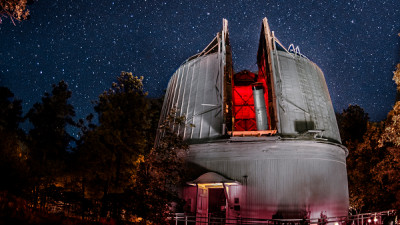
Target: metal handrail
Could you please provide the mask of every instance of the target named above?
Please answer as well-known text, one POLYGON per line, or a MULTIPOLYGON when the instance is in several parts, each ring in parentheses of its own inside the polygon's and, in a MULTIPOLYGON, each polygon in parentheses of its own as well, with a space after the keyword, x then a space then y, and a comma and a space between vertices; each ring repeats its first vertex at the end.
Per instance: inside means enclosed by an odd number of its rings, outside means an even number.
POLYGON ((353 215, 337 217, 316 218, 306 219, 273 219, 251 218, 238 217, 234 218, 228 218, 216 217, 210 214, 206 217, 202 216, 198 216, 191 214, 178 213, 171 215, 170 220, 176 225, 180 224, 189 225, 189 224, 204 225, 233 224, 237 224, 250 225, 257 224, 280 225, 301 225, 308 224, 323 225, 327 224, 338 225, 343 225, 347 224, 356 225, 378 225, 383 224, 382 216, 393 216, 397 215, 395 210, 388 210, 377 212, 365 213, 353 215))

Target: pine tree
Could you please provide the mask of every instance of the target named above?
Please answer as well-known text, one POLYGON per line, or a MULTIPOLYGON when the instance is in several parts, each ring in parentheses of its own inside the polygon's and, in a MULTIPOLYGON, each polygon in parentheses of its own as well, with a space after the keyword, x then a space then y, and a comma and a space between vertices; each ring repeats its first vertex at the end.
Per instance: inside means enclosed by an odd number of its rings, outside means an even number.
MULTIPOLYGON (((183 161, 187 146, 180 137, 176 136, 169 128, 168 124, 164 123, 160 128, 164 134, 156 148, 154 144, 161 109, 162 101, 155 99, 148 99, 143 89, 142 78, 134 77, 132 73, 122 72, 110 89, 100 95, 95 107, 99 121, 97 126, 90 122, 93 117, 89 116, 87 126, 82 119, 79 123, 82 127, 82 137, 78 145, 77 155, 80 178, 85 198, 100 203, 100 217, 111 217, 118 221, 123 217, 119 213, 124 210, 124 217, 134 216, 156 224, 164 224, 170 203, 179 201, 175 188, 182 175, 183 161)), ((182 122, 184 118, 175 118, 171 117, 169 121, 182 122)))
POLYGON ((369 118, 368 114, 364 112, 364 109, 357 105, 349 105, 348 108, 343 110, 341 114, 336 114, 341 138, 343 144, 347 145, 351 145, 352 142, 359 142, 363 140, 363 136, 367 129, 367 125, 369 118))
POLYGON ((19 125, 22 121, 22 107, 21 105, 22 101, 15 98, 13 93, 7 87, 0 87, 0 180, 4 181, 0 183, 0 190, 6 190, 19 195, 25 188, 28 180, 26 176, 27 168, 26 162, 27 154, 25 145, 23 141, 24 137, 24 133, 19 127, 19 125))
POLYGON ((39 193, 43 195, 41 202, 43 207, 46 203, 47 196, 46 191, 49 187, 61 174, 64 169, 70 143, 74 139, 67 131, 67 126, 75 124, 73 120, 75 113, 73 106, 67 102, 72 94, 65 82, 61 81, 57 85, 53 85, 51 94, 45 92, 41 103, 35 103, 26 115, 33 127, 29 132, 28 139, 28 143, 30 150, 30 158, 31 174, 35 181, 35 185, 34 190, 38 190, 35 193, 34 202, 37 202, 39 193))
POLYGON ((98 115, 99 125, 86 130, 78 149, 80 159, 85 165, 85 180, 88 188, 87 193, 91 195, 87 197, 101 199, 102 204, 101 215, 104 218, 109 212, 116 219, 120 219, 120 214, 121 208, 125 201, 124 191, 136 181, 136 174, 140 164, 144 161, 144 156, 148 154, 149 147, 152 143, 147 137, 151 127, 151 114, 149 103, 143 90, 142 78, 135 77, 132 73, 122 72, 110 89, 99 96, 99 100, 96 103, 95 110, 98 115))
POLYGON ((146 156, 145 161, 141 166, 138 175, 138 179, 133 189, 135 192, 136 204, 132 207, 133 213, 154 224, 166 224, 169 215, 172 201, 179 204, 182 203, 178 196, 176 187, 181 184, 184 174, 184 161, 189 146, 183 141, 182 137, 178 136, 172 129, 171 125, 175 124, 183 125, 186 118, 176 116, 175 110, 172 110, 166 120, 160 124, 159 131, 162 135, 158 142, 147 157, 146 156))

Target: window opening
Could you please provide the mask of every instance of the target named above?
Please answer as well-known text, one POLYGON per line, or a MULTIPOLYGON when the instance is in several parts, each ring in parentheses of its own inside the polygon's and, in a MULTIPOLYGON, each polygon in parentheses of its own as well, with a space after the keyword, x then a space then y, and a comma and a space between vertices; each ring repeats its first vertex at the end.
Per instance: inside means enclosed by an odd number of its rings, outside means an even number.
POLYGON ((277 133, 273 128, 276 126, 272 123, 275 121, 271 119, 271 112, 273 112, 272 104, 271 88, 267 86, 268 80, 264 57, 262 55, 262 61, 264 61, 257 72, 252 72, 245 70, 237 73, 233 75, 232 84, 232 111, 233 131, 229 133, 233 136, 250 136, 271 135, 277 133))

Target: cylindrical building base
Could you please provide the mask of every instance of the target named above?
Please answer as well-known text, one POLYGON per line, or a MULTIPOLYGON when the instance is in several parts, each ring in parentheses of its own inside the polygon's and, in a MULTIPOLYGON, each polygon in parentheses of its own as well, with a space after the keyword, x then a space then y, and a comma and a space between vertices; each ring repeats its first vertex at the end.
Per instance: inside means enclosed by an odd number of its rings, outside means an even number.
POLYGON ((346 216, 348 211, 348 186, 345 160, 348 151, 343 146, 321 141, 301 140, 282 140, 275 137, 243 138, 232 138, 225 141, 191 145, 188 160, 189 165, 198 167, 199 174, 193 174, 193 177, 200 176, 200 172, 209 171, 215 172, 233 180, 238 181, 239 185, 234 185, 227 187, 227 216, 232 217, 263 218, 267 219, 276 218, 302 218, 308 214, 310 218, 319 218, 321 213, 329 217, 346 216))

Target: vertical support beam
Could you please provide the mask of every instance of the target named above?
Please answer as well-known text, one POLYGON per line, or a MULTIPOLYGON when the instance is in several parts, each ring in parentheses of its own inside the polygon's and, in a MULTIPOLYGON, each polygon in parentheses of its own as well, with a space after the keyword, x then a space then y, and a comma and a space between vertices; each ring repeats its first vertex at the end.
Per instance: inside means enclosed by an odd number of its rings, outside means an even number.
POLYGON ((232 205, 230 200, 229 191, 225 184, 226 183, 222 183, 224 191, 224 192, 226 199, 227 204, 225 212, 225 217, 226 219, 230 217, 230 206, 232 205))
POLYGON ((225 19, 223 19, 223 28, 221 34, 221 39, 219 53, 220 59, 219 57, 220 65, 220 71, 219 69, 220 75, 220 80, 221 84, 220 88, 221 94, 221 101, 222 99, 221 106, 221 112, 223 119, 223 123, 221 129, 221 134, 224 135, 226 134, 225 127, 226 129, 226 123, 225 104, 226 94, 225 87, 226 89, 225 81, 226 51, 226 41, 228 33, 228 21, 225 19))
POLYGON ((275 107, 276 119, 276 124, 278 132, 279 133, 283 132, 282 131, 280 123, 280 112, 282 109, 278 107, 281 103, 282 105, 281 99, 282 95, 281 76, 279 59, 278 54, 276 47, 274 32, 272 32, 273 44, 274 47, 272 51, 272 48, 270 54, 272 59, 273 52, 276 54, 277 71, 275 70, 274 59, 271 60, 272 64, 273 71, 272 76, 274 80, 273 85, 275 91, 274 96, 275 107), (279 94, 280 98, 276 98, 277 94, 279 94), (278 87, 279 84, 279 89, 278 87), (275 92, 280 92, 278 93, 275 92))
POLYGON ((224 50, 225 52, 225 64, 223 68, 223 116, 224 114, 223 122, 228 131, 232 131, 233 130, 232 119, 232 76, 233 72, 232 65, 232 55, 230 46, 229 42, 228 21, 225 19, 223 19, 223 28, 222 32, 223 36, 223 44, 225 48, 224 50))
POLYGON ((195 210, 195 221, 197 221, 198 210, 197 206, 198 207, 199 190, 198 184, 196 184, 196 195, 195 210))
POLYGON ((278 132, 280 132, 278 114, 277 107, 279 104, 277 101, 276 94, 277 96, 275 84, 276 80, 274 74, 273 58, 272 56, 273 52, 272 51, 274 47, 273 43, 273 39, 271 33, 268 23, 267 18, 264 18, 262 24, 262 31, 261 31, 259 47, 257 55, 258 65, 260 67, 265 63, 266 69, 267 82, 269 97, 269 104, 270 108, 268 109, 268 113, 271 119, 271 123, 270 125, 271 129, 278 129, 278 132), (261 62, 264 57, 265 62, 261 62))

